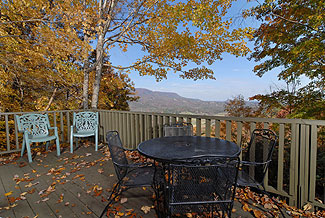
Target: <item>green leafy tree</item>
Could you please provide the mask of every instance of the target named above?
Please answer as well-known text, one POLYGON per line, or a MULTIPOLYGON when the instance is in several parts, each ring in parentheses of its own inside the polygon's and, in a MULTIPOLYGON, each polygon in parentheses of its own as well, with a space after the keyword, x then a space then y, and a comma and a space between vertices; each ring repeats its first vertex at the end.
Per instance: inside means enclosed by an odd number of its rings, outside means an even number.
POLYGON ((281 66, 281 71, 279 75, 279 79, 283 79, 289 81, 293 80, 303 75, 312 80, 321 81, 323 88, 325 76, 324 72, 325 68, 325 44, 324 40, 325 36, 324 27, 324 2, 317 0, 267 0, 262 4, 253 8, 248 13, 262 22, 259 28, 253 34, 255 42, 255 50, 250 57, 256 61, 261 61, 261 63, 255 66, 254 70, 258 76, 262 76, 265 72, 281 66))
POLYGON ((253 35, 255 42, 255 49, 250 58, 260 63, 255 66, 254 71, 258 76, 262 76, 268 71, 281 68, 278 78, 287 82, 287 84, 295 86, 293 90, 285 89, 280 89, 265 95, 256 95, 250 99, 260 100, 260 104, 270 116, 295 118, 318 119, 324 119, 325 73, 325 58, 324 5, 323 1, 313 0, 308 1, 302 0, 267 0, 263 3, 247 11, 246 15, 254 16, 262 23, 253 35), (311 82, 304 87, 298 88, 296 84, 303 76, 307 78, 311 82))

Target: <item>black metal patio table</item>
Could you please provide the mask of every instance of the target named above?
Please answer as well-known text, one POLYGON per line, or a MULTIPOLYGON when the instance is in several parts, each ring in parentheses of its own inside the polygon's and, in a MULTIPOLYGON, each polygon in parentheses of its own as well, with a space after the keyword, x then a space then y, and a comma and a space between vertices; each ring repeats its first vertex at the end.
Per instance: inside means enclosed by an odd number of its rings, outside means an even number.
POLYGON ((170 166, 174 163, 178 163, 190 160, 197 160, 201 158, 234 158, 238 157, 241 151, 240 147, 236 144, 232 142, 216 138, 209 137, 189 136, 172 136, 170 137, 155 138, 143 142, 138 145, 138 150, 141 154, 162 164, 162 170, 158 171, 164 173, 161 175, 154 176, 154 178, 164 178, 159 182, 154 182, 153 187, 156 193, 157 211, 158 217, 166 217, 166 215, 161 215, 160 211, 163 211, 163 214, 169 213, 165 211, 170 211, 170 207, 168 205, 167 200, 172 194, 169 187, 171 184, 165 181, 165 178, 170 178, 170 166), (158 202, 162 202, 162 210, 160 208, 161 203, 158 202))
POLYGON ((141 154, 145 156, 153 159, 159 162, 166 163, 184 159, 197 158, 204 156, 219 157, 236 157, 240 154, 241 150, 239 146, 235 143, 217 138, 208 137, 190 136, 174 136, 170 137, 155 138, 143 142, 138 145, 138 150, 141 154))

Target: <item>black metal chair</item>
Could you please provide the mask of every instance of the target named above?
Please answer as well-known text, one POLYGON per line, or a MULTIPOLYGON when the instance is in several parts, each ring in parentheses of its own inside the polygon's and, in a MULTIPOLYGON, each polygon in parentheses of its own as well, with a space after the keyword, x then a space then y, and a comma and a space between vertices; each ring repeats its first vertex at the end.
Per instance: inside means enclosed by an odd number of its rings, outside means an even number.
POLYGON ((114 187, 108 199, 108 203, 102 213, 100 217, 102 217, 108 209, 110 204, 114 201, 114 199, 118 196, 124 191, 130 188, 139 187, 145 187, 152 186, 154 178, 156 168, 152 164, 140 163, 129 163, 125 153, 126 149, 123 148, 121 140, 117 131, 108 131, 106 137, 109 149, 115 170, 118 180, 117 184, 114 187))
POLYGON ((165 201, 166 215, 163 217, 170 217, 174 215, 178 216, 183 214, 190 213, 194 215, 201 215, 207 217, 219 217, 221 211, 223 217, 227 216, 231 218, 231 214, 236 187, 236 182, 239 163, 239 158, 219 158, 203 157, 190 160, 183 160, 184 162, 169 164, 168 166, 165 185, 165 201))
POLYGON ((274 150, 277 141, 277 137, 275 133, 271 130, 267 129, 255 129, 252 133, 250 142, 248 144, 247 148, 243 150, 242 160, 241 163, 240 170, 238 174, 238 186, 243 186, 254 187, 259 189, 262 187, 265 192, 264 179, 266 174, 270 163, 272 159, 272 154, 274 150))
POLYGON ((163 128, 163 134, 165 137, 168 136, 192 136, 193 134, 193 125, 190 123, 176 123, 174 124, 168 125, 164 125, 163 128))
MULTIPOLYGON (((265 188, 264 181, 269 166, 272 160, 272 155, 278 138, 276 134, 272 130, 268 129, 255 129, 252 133, 250 142, 248 144, 247 148, 243 150, 242 160, 240 164, 240 169, 238 173, 237 186, 244 187, 251 187, 255 188, 260 191, 271 199, 272 198, 265 188)), ((279 210, 283 217, 285 216, 279 204, 279 210)), ((274 203, 277 204, 276 200, 274 203)))

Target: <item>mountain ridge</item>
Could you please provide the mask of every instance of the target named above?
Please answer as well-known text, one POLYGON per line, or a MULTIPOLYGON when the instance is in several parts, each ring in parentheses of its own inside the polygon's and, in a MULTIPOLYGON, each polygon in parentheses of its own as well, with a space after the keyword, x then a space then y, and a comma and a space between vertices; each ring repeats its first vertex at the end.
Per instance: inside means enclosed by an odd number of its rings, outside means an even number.
POLYGON ((148 89, 142 88, 136 88, 136 95, 140 97, 137 102, 129 102, 131 112, 132 111, 153 112, 168 113, 189 114, 212 115, 225 115, 224 109, 225 101, 205 101, 198 99, 191 98, 187 98, 183 97, 176 93, 172 92, 167 92, 153 91, 148 89))

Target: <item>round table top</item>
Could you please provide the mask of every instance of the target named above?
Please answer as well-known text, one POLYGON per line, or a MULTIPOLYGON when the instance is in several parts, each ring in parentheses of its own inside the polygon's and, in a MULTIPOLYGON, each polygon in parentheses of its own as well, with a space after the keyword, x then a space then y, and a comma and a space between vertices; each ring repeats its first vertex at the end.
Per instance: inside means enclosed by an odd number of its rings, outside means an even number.
POLYGON ((241 149, 238 145, 232 142, 216 138, 207 137, 189 136, 172 136, 170 137, 154 138, 140 143, 138 147, 138 151, 143 155, 150 158, 154 159, 158 161, 170 161, 182 159, 187 159, 201 157, 205 156, 218 157, 237 157, 240 153, 241 149))

